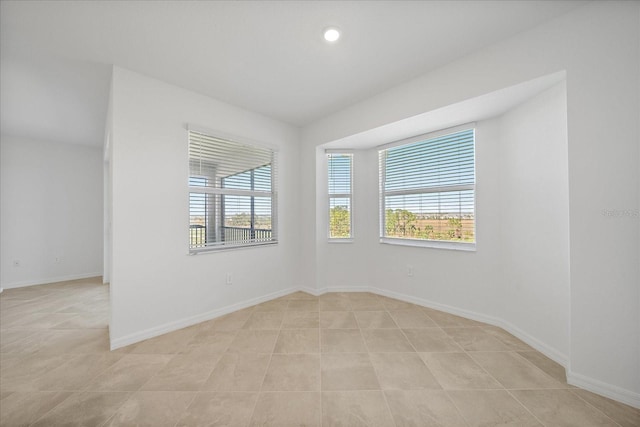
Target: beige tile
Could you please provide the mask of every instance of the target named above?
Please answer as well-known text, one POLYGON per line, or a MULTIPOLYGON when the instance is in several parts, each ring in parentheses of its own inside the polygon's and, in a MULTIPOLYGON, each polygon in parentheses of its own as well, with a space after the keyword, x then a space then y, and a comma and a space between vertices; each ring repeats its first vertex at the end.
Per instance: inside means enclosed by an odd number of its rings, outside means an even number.
POLYGON ((577 395, 591 405, 615 421, 623 427, 635 427, 640 426, 640 409, 635 408, 612 400, 581 389, 576 389, 572 392, 577 395))
POLYGON ((188 354, 190 355, 176 355, 159 371, 147 382, 142 386, 142 390, 153 391, 198 391, 209 377, 221 355, 203 357, 199 355, 188 354))
POLYGON ((607 426, 616 426, 617 424, 610 418, 587 403, 569 390, 516 390, 511 393, 539 419, 548 427, 563 426, 577 426, 584 427, 607 426))
POLYGON ((533 389, 544 388, 561 388, 565 386, 549 376, 516 353, 512 352, 475 352, 470 355, 476 362, 503 385, 506 389, 518 389, 529 388, 533 389))
POLYGON ((284 318, 281 326, 283 329, 304 328, 319 328, 319 313, 311 311, 306 312, 304 311, 289 311, 284 314, 284 318))
POLYGON ((279 332, 275 330, 240 330, 237 334, 233 341, 229 345, 227 352, 240 353, 272 353, 279 332))
POLYGON ((502 389, 501 385, 465 353, 420 353, 422 359, 444 389, 502 389))
POLYGON ((456 407, 444 391, 436 390, 387 390, 385 393, 389 407, 397 427, 438 427, 442 426, 451 427, 465 427, 466 424, 456 407))
POLYGON ((343 311, 320 311, 320 328, 327 329, 357 329, 358 325, 353 312, 343 311))
POLYGON ((0 351, 4 352, 5 347, 11 344, 26 338, 38 332, 38 331, 30 329, 5 329, 0 332, 0 351))
POLYGON ((210 354, 218 354, 226 351, 231 343, 235 338, 239 331, 220 331, 209 330, 205 331, 200 331, 194 335, 183 352, 187 353, 210 354))
POLYGON ((440 311, 429 308, 421 308, 438 326, 445 328, 454 327, 469 327, 486 326, 486 324, 462 317, 440 311))
POLYGON ((203 386, 201 390, 212 391, 259 391, 264 379, 265 374, 270 360, 270 354, 231 353, 227 353, 222 356, 216 365, 210 376, 203 386))
POLYGON ((280 299, 276 299, 259 304, 255 306, 255 311, 285 311, 289 303, 289 300, 280 299))
POLYGON ((42 417, 33 425, 34 427, 73 426, 100 426, 112 416, 118 409, 129 397, 131 393, 121 392, 79 392, 73 394, 42 417))
POLYGON ((44 338, 38 343, 38 349, 41 353, 56 354, 70 353, 77 354, 104 353, 103 352, 109 351, 109 335, 107 329, 72 329, 67 330, 50 330, 40 338, 44 338))
POLYGON ((363 329, 374 329, 395 328, 399 328, 389 314, 385 311, 361 311, 354 313, 359 327, 363 329))
POLYGON ((68 392, 14 392, 2 399, 0 414, 0 425, 18 427, 30 425, 50 410, 62 402, 72 394, 68 392))
POLYGON ((287 309, 289 311, 306 311, 315 312, 319 311, 319 302, 316 300, 306 300, 290 300, 287 309))
POLYGON ((55 325, 54 329, 104 329, 108 327, 109 321, 109 312, 100 312, 94 313, 88 312, 90 313, 82 313, 81 315, 77 315, 66 321, 55 325))
POLYGON ((384 395, 381 391, 335 391, 333 392, 322 392, 322 427, 338 426, 385 427, 393 425, 393 420, 386 403, 384 395))
POLYGON ((117 411, 104 426, 109 427, 123 426, 132 427, 173 427, 195 397, 195 392, 155 391, 140 391, 133 394, 117 411))
POLYGON ((175 354, 183 352, 197 332, 197 328, 187 328, 169 333, 143 341, 134 347, 131 352, 133 354, 175 354))
POLYGON ((370 357, 378 378, 380 384, 383 390, 393 389, 402 390, 427 389, 440 389, 440 386, 417 353, 371 353, 370 357))
POLYGON ((410 303, 390 298, 386 297, 381 297, 377 297, 380 299, 386 309, 390 311, 395 310, 403 310, 416 309, 420 307, 416 305, 411 303, 410 303))
POLYGON ((43 375, 34 383, 34 387, 40 390, 54 391, 59 390, 78 391, 84 389, 85 385, 100 374, 120 360, 123 356, 122 354, 112 353, 105 353, 103 354, 97 354, 79 355, 70 359, 58 367, 43 375))
POLYGON ((38 390, 37 384, 41 377, 59 367, 64 363, 78 357, 77 355, 72 356, 66 355, 44 355, 35 353, 16 361, 9 366, 3 368, 0 374, 0 390, 4 392, 9 391, 33 391, 38 390))
POLYGON ((462 352, 463 350, 451 337, 442 330, 438 328, 426 328, 422 329, 402 329, 405 335, 409 341, 418 352, 462 352))
POLYGON ((128 354, 123 356, 120 360, 90 382, 84 389, 94 391, 136 391, 152 377, 158 372, 172 359, 173 355, 139 354, 128 354))
POLYGON ((319 354, 273 354, 262 387, 262 391, 320 391, 320 358, 319 354))
POLYGON ((312 427, 321 425, 321 399, 320 392, 267 392, 260 393, 250 425, 253 427, 296 427, 301 426, 312 427))
POLYGON ((319 311, 351 311, 352 309, 350 302, 348 297, 340 297, 342 298, 320 299, 319 302, 319 311))
POLYGON ((379 390, 380 386, 373 365, 370 360, 368 353, 345 353, 335 354, 331 353, 329 354, 323 354, 321 358, 321 385, 323 391, 352 390, 379 390))
POLYGON ((511 350, 516 351, 536 351, 527 344, 501 328, 493 326, 486 326, 482 328, 490 335, 491 335, 500 341, 511 350))
POLYGON ((518 352, 518 354, 523 357, 536 366, 548 375, 561 383, 566 384, 566 375, 564 367, 543 355, 542 353, 535 351, 518 352))
POLYGON ((350 303, 352 310, 357 311, 384 311, 385 308, 381 301, 375 297, 350 297, 350 303))
POLYGON ((470 427, 506 426, 519 427, 541 426, 534 416, 517 401, 506 391, 497 390, 460 390, 447 392, 463 416, 470 427))
POLYGON ((507 351, 510 349, 497 339, 487 333, 482 328, 472 327, 467 328, 445 328, 444 331, 458 344, 466 351, 507 351))
POLYGON ((279 334, 273 353, 320 353, 320 346, 319 329, 282 329, 279 334))
POLYGON ((254 312, 249 318, 245 324, 244 323, 243 329, 266 330, 276 330, 280 329, 284 316, 284 312, 254 312))
POLYGON ((247 426, 250 420, 258 397, 258 393, 242 392, 200 392, 196 397, 182 416, 175 427, 196 427, 227 426, 231 427, 240 426, 247 426))
POLYGON ((253 309, 248 310, 243 310, 231 313, 201 324, 199 326, 199 331, 229 331, 242 329, 245 324, 251 315, 253 309))
POLYGON ((342 329, 321 329, 321 351, 324 353, 362 353, 368 351, 363 340, 360 330, 342 329))
POLYGON ((408 352, 415 351, 413 347, 407 339, 402 331, 398 329, 369 329, 367 330, 362 330, 363 337, 370 352, 376 352, 380 353, 385 352, 408 352))
POLYGON ((390 311, 390 314, 393 318, 396 324, 401 328, 410 328, 414 329, 419 328, 430 328, 437 327, 434 321, 429 318, 421 309, 406 309, 404 310, 396 310, 390 311))

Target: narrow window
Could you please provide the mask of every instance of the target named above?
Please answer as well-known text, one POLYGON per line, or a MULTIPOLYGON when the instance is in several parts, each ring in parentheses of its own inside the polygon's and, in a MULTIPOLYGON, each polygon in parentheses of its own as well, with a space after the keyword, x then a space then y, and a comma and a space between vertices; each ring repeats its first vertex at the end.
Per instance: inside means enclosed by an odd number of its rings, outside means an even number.
POLYGON ((328 177, 328 194, 329 216, 329 239, 351 239, 353 236, 352 229, 352 171, 353 155, 344 153, 327 153, 328 177))
POLYGON ((190 213, 189 242, 190 252, 195 253, 209 250, 277 243, 276 222, 276 153, 271 149, 237 142, 190 130, 189 135, 189 210, 190 213))
POLYGON ((452 242, 471 245, 475 244, 475 171, 474 128, 432 137, 426 135, 414 138, 405 144, 394 144, 389 148, 379 150, 380 170, 381 227, 380 234, 382 242, 414 244, 422 242, 452 242))

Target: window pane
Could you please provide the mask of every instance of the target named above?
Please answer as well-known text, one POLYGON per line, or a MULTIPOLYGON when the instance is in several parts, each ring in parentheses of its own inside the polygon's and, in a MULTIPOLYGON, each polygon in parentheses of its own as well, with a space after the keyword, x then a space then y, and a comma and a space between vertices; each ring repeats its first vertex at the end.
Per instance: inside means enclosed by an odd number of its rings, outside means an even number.
POLYGON ((189 130, 190 204, 190 249, 197 249, 244 245, 277 241, 272 219, 274 215, 276 195, 276 153, 269 149, 225 140, 189 130))
POLYGON ((474 130, 472 129, 395 147, 380 151, 380 174, 383 209, 383 223, 381 233, 383 237, 464 242, 475 243, 475 171, 474 130), (452 186, 462 186, 466 189, 456 188, 454 192, 452 186))
POLYGON ((475 183, 474 150, 474 129, 449 135, 420 142, 395 147, 385 150, 385 191, 418 189, 457 185, 471 184, 475 183))
POLYGON ((329 194, 351 194, 351 173, 352 155, 348 154, 328 154, 328 190, 329 194))
POLYGON ((333 197, 329 199, 330 214, 329 219, 330 224, 329 231, 329 238, 351 238, 351 198, 335 198, 333 197))
POLYGON ((443 192, 385 197, 385 233, 386 237, 470 242, 475 242, 474 194, 472 190, 464 191, 443 192))

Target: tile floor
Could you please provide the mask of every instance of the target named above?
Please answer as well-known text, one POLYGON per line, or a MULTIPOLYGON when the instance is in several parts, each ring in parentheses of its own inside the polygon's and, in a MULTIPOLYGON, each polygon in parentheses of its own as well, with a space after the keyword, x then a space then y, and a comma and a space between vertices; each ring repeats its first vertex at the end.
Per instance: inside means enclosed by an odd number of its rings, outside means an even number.
POLYGON ((332 293, 317 297, 299 292, 112 352, 108 351, 108 287, 95 279, 8 290, 0 294, 0 425, 5 426, 304 426, 622 426, 640 426, 640 411, 565 384, 564 369, 501 329, 434 310, 367 293, 332 293))

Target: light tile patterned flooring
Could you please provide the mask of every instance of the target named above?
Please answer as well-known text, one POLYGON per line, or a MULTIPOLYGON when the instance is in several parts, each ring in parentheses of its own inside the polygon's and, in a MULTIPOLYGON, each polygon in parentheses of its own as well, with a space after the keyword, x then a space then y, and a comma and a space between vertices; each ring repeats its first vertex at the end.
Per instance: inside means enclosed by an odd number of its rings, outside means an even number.
POLYGON ((317 297, 299 292, 112 352, 108 351, 108 288, 95 279, 8 290, 0 295, 1 318, 0 327, 0 425, 5 426, 229 426, 540 426, 640 426, 640 411, 565 384, 564 369, 501 329, 434 310, 367 293, 332 293, 317 297))

